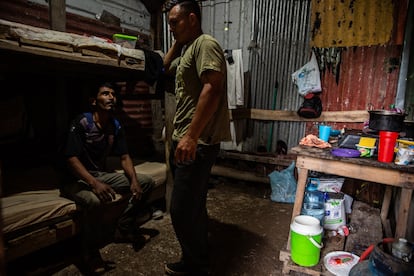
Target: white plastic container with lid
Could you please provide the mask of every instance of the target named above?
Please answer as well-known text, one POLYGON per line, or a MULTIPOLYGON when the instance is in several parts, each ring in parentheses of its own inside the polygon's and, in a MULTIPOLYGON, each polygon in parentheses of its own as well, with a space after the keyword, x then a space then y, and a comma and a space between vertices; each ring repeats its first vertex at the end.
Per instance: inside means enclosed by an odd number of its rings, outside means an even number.
POLYGON ((399 238, 399 240, 392 243, 392 255, 404 261, 405 262, 410 262, 412 255, 413 248, 409 244, 407 240, 403 238, 399 238))

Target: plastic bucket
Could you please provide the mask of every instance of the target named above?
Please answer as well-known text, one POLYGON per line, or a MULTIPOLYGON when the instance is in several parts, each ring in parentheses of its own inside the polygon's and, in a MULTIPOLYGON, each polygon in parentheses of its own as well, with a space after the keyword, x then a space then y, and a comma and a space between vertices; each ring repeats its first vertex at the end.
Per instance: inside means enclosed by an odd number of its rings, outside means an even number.
POLYGON ((292 261, 298 265, 303 266, 313 266, 318 264, 320 256, 320 250, 323 246, 322 241, 321 243, 323 229, 320 224, 319 220, 311 216, 303 215, 295 217, 290 227, 290 237, 291 257, 292 261))
POLYGON ((368 266, 373 275, 383 276, 394 275, 414 275, 414 260, 409 261, 411 262, 406 262, 386 252, 386 246, 384 246, 384 243, 378 243, 374 248, 369 258, 368 266))
POLYGON ((399 133, 397 132, 384 131, 380 131, 379 147, 378 156, 378 161, 383 162, 392 162, 394 159, 394 150, 397 138, 398 138, 399 133))

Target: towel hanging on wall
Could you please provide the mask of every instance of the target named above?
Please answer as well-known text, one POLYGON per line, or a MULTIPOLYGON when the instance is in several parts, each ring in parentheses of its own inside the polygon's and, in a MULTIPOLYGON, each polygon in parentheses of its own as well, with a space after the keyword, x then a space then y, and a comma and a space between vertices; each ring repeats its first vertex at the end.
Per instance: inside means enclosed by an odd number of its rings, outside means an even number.
POLYGON ((230 110, 235 108, 244 106, 244 75, 242 53, 242 49, 236 49, 230 50, 228 49, 223 52, 225 52, 227 71, 227 87, 228 103, 230 110))

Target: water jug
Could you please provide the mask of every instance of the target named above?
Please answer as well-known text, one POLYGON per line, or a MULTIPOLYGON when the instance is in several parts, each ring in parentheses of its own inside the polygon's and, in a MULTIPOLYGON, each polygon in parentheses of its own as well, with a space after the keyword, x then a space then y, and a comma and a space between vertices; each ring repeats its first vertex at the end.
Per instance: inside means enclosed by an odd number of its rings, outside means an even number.
POLYGON ((320 225, 323 225, 325 213, 324 201, 324 193, 320 191, 318 191, 316 187, 313 185, 307 185, 306 191, 305 192, 301 214, 311 216, 316 218, 320 221, 320 225))

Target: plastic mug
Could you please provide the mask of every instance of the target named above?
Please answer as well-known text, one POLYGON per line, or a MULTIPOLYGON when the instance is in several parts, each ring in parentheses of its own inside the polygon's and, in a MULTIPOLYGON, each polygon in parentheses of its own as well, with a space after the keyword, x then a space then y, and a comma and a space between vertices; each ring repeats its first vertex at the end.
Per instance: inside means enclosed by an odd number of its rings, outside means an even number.
POLYGON ((392 162, 394 158, 394 150, 397 138, 398 138, 399 132, 381 131, 380 132, 379 146, 378 153, 378 161, 383 162, 392 162))
POLYGON ((320 125, 319 128, 319 138, 324 141, 327 142, 328 142, 330 135, 331 130, 331 126, 324 125, 320 125))

